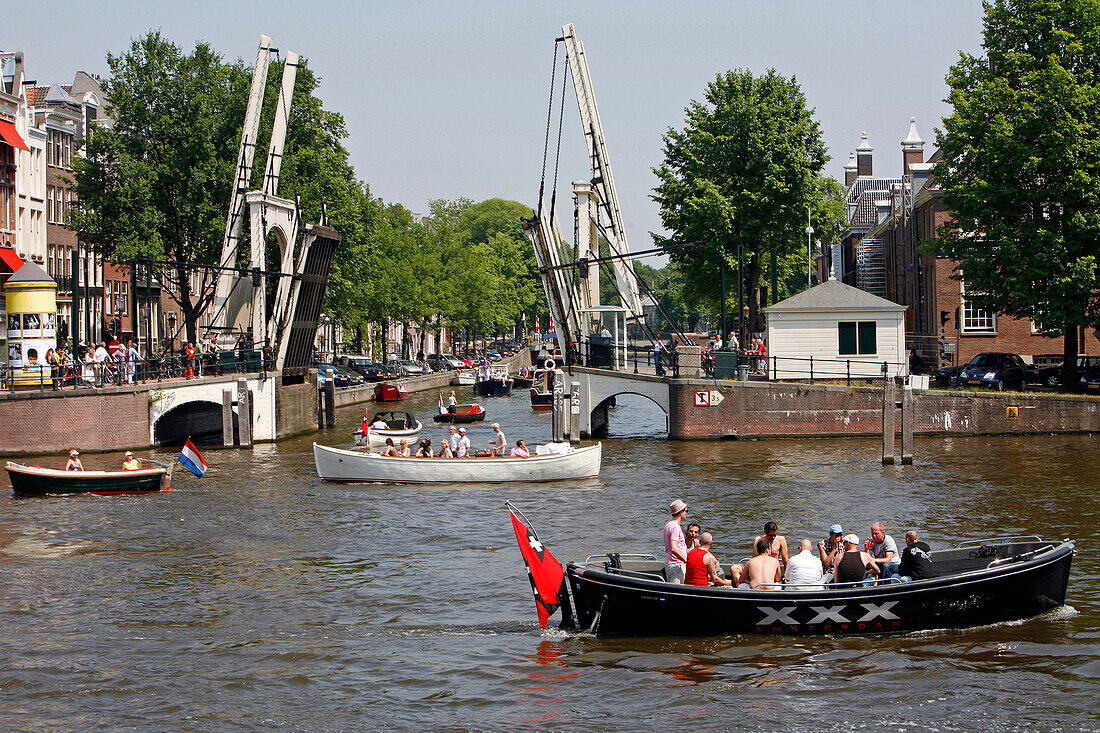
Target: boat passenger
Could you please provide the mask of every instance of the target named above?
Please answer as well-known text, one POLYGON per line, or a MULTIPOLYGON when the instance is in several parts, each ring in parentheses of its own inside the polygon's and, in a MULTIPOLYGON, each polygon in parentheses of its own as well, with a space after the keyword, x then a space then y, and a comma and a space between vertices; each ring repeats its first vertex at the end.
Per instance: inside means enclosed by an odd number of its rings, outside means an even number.
POLYGON ((469 439, 466 435, 466 430, 463 426, 458 429, 459 437, 457 443, 457 448, 454 452, 455 458, 466 458, 470 457, 471 444, 469 439))
POLYGON ((528 458, 530 454, 525 445, 524 441, 521 439, 516 441, 516 447, 511 450, 510 457, 517 458, 528 458))
POLYGON ((457 453, 459 439, 460 437, 455 426, 451 424, 448 429, 449 431, 449 436, 447 440, 450 446, 450 452, 453 454, 457 453))
POLYGON ((844 553, 843 530, 841 524, 835 524, 830 527, 828 537, 818 544, 819 557, 824 571, 823 582, 832 582, 835 571, 835 564, 844 553))
POLYGON ((408 442, 406 438, 400 438, 400 445, 397 454, 400 457, 411 457, 411 451, 408 445, 408 442))
POLYGON ((785 537, 778 534, 777 524, 773 520, 764 524, 764 535, 758 536, 754 539, 754 548, 753 555, 762 554, 756 550, 757 544, 760 539, 766 539, 770 548, 774 550, 774 554, 780 558, 784 567, 787 565, 789 559, 787 543, 785 537))
POLYGON ((897 574, 900 557, 894 539, 890 536, 885 534, 884 527, 881 522, 875 522, 871 528, 871 544, 868 550, 881 572, 881 578, 888 578, 897 574))
POLYGON ((434 451, 431 445, 431 440, 428 438, 424 438, 419 443, 418 449, 415 457, 428 458, 434 457, 434 451))
POLYGON ((788 563, 786 571, 786 590, 822 590, 822 565, 818 557, 814 556, 812 542, 809 538, 801 540, 798 553, 788 563))
POLYGON ((700 547, 700 538, 701 528, 699 524, 695 522, 687 524, 687 530, 685 534, 686 543, 689 553, 693 549, 700 547))
POLYGON ((69 458, 64 470, 84 471, 84 467, 78 457, 79 453, 76 449, 72 449, 69 454, 69 458))
POLYGON ((454 390, 451 390, 448 399, 448 404, 447 409, 448 413, 454 414, 456 412, 457 404, 457 400, 456 395, 454 390))
POLYGON ((836 565, 835 582, 839 584, 863 581, 863 585, 875 585, 875 579, 881 572, 878 564, 874 562, 872 556, 859 548, 859 537, 854 534, 849 534, 844 537, 845 547, 845 552, 836 565))
POLYGON ((672 517, 666 524, 663 532, 666 555, 665 574, 667 582, 680 584, 684 582, 687 557, 687 548, 681 524, 686 517, 688 507, 684 501, 677 499, 670 503, 670 510, 672 517))
POLYGON ((503 456, 505 451, 506 441, 505 434, 501 431, 499 423, 494 422, 491 426, 495 434, 490 439, 489 447, 490 449, 489 454, 494 457, 503 456))
POLYGON ((379 455, 384 456, 397 456, 398 453, 392 438, 387 437, 385 441, 385 447, 380 451, 379 455))
POLYGON ((376 430, 389 430, 389 424, 379 416, 373 423, 371 426, 371 429, 376 430))
POLYGON ((684 585, 705 586, 711 585, 720 586, 731 586, 732 582, 725 578, 721 577, 719 563, 710 550, 713 543, 713 536, 708 532, 703 532, 699 537, 699 545, 688 552, 684 585))
POLYGON ((443 458, 454 458, 450 443, 446 439, 441 442, 440 450, 438 456, 438 457, 443 458))
POLYGON ((126 451, 124 455, 124 461, 122 465, 123 470, 137 470, 141 468, 141 463, 140 459, 136 459, 131 451, 126 451))
POLYGON ((775 549, 770 543, 766 536, 758 539, 754 548, 755 555, 745 563, 744 567, 738 578, 738 588, 769 590, 777 590, 781 588, 782 578, 782 573, 775 549))
POLYGON ((902 552, 897 575, 902 582, 938 577, 939 573, 937 568, 933 564, 931 556, 931 549, 926 542, 920 541, 917 530, 909 530, 905 536, 906 548, 902 552))

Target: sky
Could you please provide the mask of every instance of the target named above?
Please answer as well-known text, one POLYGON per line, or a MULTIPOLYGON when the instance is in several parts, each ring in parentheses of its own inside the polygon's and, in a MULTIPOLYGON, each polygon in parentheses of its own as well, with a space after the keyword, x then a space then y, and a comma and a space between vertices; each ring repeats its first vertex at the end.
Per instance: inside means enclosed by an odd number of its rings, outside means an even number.
MULTIPOLYGON (((254 62, 260 34, 271 36, 277 48, 302 55, 322 81, 318 93, 326 108, 344 115, 350 135, 345 144, 357 174, 376 196, 426 214, 429 200, 507 198, 535 206, 540 182, 555 40, 570 21, 585 50, 630 248, 638 251, 652 246, 651 232, 665 231, 651 194, 658 181, 651 170, 663 160, 663 133, 683 125, 685 107, 721 72, 744 68, 758 75, 771 68, 798 81, 821 127, 830 156, 825 173, 842 181, 843 166, 865 130, 874 148, 875 175, 900 176, 901 144, 913 116, 930 156, 941 118, 950 111, 944 77, 961 52, 980 52, 982 11, 979 0, 807 1, 741 0, 681 2, 617 1, 592 2, 384 1, 150 2, 58 0, 9 6, 0 36, 0 50, 23 50, 28 76, 39 84, 70 83, 76 70, 107 76, 106 54, 126 51, 132 39, 156 28, 186 50, 205 40, 226 58, 254 62)), ((571 182, 591 175, 572 88, 567 90, 557 188, 570 217, 571 182)), ((557 128, 555 111, 546 186, 552 185, 557 128)), ((559 98, 564 48, 558 51, 559 98)), ((568 240, 573 222, 561 222, 568 240)))

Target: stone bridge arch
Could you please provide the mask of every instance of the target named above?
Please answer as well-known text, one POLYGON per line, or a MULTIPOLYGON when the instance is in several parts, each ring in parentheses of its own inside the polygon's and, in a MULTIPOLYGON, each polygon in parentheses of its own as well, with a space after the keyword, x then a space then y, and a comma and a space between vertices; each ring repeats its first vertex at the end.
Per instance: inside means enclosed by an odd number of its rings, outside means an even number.
POLYGON ((620 395, 631 394, 646 398, 661 408, 665 416, 665 431, 669 429, 669 386, 665 379, 649 375, 634 375, 602 370, 574 367, 572 375, 565 374, 567 390, 570 383, 575 381, 580 383, 581 400, 580 433, 587 437, 600 437, 607 434, 609 418, 608 410, 614 398, 620 395))
MULTIPOLYGON (((222 405, 209 400, 197 399, 180 404, 166 411, 153 425, 153 442, 158 445, 171 446, 182 445, 190 437, 196 444, 223 444, 222 405)), ((233 429, 235 434, 239 430, 238 417, 235 411, 233 418, 233 429)))
MULTIPOLYGON (((174 442, 179 431, 193 427, 199 431, 204 431, 215 437, 222 436, 222 410, 223 390, 231 391, 235 403, 240 392, 239 381, 243 380, 251 398, 251 433, 253 441, 274 440, 276 436, 276 419, 275 378, 260 379, 254 376, 244 377, 226 375, 219 377, 202 378, 182 383, 166 384, 149 392, 149 427, 151 444, 163 444, 165 439, 174 442), (216 430, 213 424, 216 415, 216 430)), ((239 429, 239 408, 234 404, 233 426, 235 434, 239 429)))

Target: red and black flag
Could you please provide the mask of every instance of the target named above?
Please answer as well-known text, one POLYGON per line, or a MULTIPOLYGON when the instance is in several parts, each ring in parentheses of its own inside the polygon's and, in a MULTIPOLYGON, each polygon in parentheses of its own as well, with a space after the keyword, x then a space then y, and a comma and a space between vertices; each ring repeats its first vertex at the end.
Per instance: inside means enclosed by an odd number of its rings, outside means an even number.
POLYGON ((521 513, 509 504, 509 508, 513 526, 523 559, 526 565, 536 604, 540 628, 546 628, 549 617, 559 608, 558 594, 564 580, 564 572, 562 566, 539 540, 537 535, 527 522, 525 517, 521 520, 521 513))

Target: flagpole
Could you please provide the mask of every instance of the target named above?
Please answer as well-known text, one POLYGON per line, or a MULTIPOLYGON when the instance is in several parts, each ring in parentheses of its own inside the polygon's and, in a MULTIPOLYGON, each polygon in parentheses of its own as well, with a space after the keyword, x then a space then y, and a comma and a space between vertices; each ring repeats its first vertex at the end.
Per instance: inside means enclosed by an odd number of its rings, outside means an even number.
POLYGON ((513 504, 507 500, 505 506, 515 512, 523 519, 527 526, 531 531, 534 537, 537 541, 541 541, 533 525, 527 517, 513 504))

